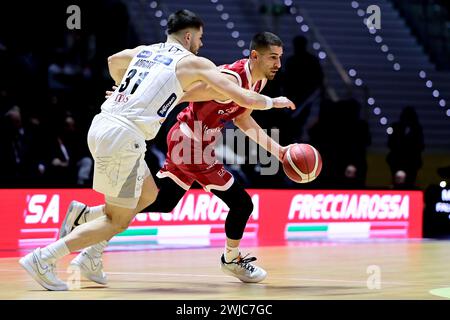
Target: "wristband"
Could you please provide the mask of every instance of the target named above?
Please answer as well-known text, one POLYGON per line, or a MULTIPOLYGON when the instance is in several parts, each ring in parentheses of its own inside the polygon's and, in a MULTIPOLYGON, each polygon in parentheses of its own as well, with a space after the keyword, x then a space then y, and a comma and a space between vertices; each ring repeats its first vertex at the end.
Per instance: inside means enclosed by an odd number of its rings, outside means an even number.
POLYGON ((273 102, 271 98, 264 95, 262 95, 264 98, 266 102, 266 106, 261 110, 267 110, 273 108, 273 102))

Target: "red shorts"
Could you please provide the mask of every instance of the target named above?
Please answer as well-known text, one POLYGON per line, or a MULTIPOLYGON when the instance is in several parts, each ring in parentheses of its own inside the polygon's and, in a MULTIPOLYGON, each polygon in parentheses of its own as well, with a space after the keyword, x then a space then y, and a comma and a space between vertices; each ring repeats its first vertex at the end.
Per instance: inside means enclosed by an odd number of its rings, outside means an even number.
POLYGON ((234 177, 215 157, 213 151, 211 156, 205 157, 200 156, 194 162, 194 154, 202 155, 208 145, 204 143, 199 143, 195 144, 193 139, 180 131, 180 124, 178 121, 171 129, 168 134, 167 139, 168 150, 165 162, 163 166, 157 174, 158 178, 169 177, 181 187, 187 191, 196 180, 206 191, 217 190, 224 191, 230 188, 234 181, 234 177), (190 150, 190 157, 184 158, 182 150, 183 145, 190 150))

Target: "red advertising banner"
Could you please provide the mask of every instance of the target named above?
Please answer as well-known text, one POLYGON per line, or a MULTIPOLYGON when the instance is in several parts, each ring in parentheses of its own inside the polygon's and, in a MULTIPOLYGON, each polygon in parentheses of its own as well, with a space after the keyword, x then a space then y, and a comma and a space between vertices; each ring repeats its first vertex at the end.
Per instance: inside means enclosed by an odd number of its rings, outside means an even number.
MULTIPOLYGON (((421 191, 303 190, 267 190, 249 189, 254 205, 254 210, 245 230, 243 244, 257 244, 261 245, 282 244, 290 241, 322 239, 401 238, 422 238, 423 195, 421 191)), ((190 190, 171 213, 139 213, 128 229, 111 240, 111 248, 130 249, 154 247, 211 246, 222 245, 225 238, 224 224, 229 208, 219 199, 212 194, 201 190, 190 190)), ((77 200, 91 206, 103 203, 103 196, 89 189, 2 189, 0 207, 1 225, 0 250, 7 251, 43 246, 57 239, 60 226, 64 218, 67 207, 72 200, 77 200)))

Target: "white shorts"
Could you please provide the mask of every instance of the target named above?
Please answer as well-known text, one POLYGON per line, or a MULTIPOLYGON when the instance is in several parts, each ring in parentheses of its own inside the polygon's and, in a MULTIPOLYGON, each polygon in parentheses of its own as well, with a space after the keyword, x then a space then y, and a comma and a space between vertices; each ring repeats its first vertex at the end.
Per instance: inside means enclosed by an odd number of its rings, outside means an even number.
POLYGON ((93 187, 95 191, 99 192, 105 195, 106 199, 111 199, 115 198, 124 200, 114 204, 121 203, 121 207, 135 208, 141 195, 143 182, 150 172, 144 159, 146 150, 146 145, 144 136, 132 123, 123 118, 104 113, 100 113, 94 117, 88 133, 88 145, 95 162, 94 169, 93 187))

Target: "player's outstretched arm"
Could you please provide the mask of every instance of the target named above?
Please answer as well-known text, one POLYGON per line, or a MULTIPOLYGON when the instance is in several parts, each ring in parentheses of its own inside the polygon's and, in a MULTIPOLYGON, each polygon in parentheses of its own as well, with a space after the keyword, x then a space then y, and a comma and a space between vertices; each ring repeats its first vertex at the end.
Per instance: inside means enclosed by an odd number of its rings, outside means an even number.
POLYGON ((135 55, 139 53, 143 48, 145 46, 139 46, 133 49, 126 49, 112 55, 108 57, 108 66, 109 72, 114 81, 116 85, 119 85, 127 69, 129 64, 135 55))
POLYGON ((194 63, 193 67, 197 72, 198 79, 205 82, 218 92, 232 100, 239 105, 246 108, 263 110, 273 108, 286 108, 295 109, 294 103, 288 99, 284 97, 271 98, 246 89, 241 88, 240 86, 230 80, 222 73, 218 69, 212 62, 204 58, 197 58, 194 63))
POLYGON ((180 102, 198 102, 216 100, 227 100, 227 97, 225 97, 221 94, 212 88, 211 86, 204 82, 199 81, 186 92, 181 99, 180 102))
MULTIPOLYGON (((183 96, 179 102, 196 102, 216 100, 217 101, 224 101, 229 100, 229 98, 221 94, 215 90, 208 84, 204 82, 200 81, 192 86, 183 96)), ((224 73, 226 77, 238 85, 238 81, 236 77, 232 75, 224 73)))

